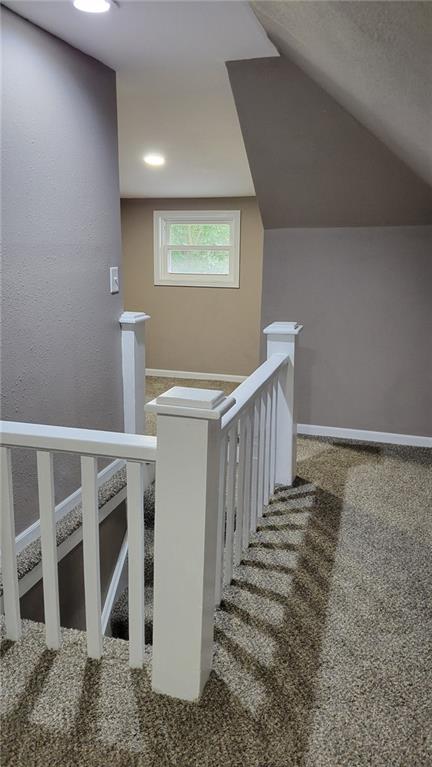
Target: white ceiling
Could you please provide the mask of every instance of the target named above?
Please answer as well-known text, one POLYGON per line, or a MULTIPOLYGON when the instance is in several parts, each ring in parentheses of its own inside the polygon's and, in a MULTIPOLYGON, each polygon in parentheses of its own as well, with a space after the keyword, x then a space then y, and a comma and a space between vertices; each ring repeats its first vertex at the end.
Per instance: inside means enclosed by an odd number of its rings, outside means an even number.
POLYGON ((295 2, 265 0, 253 3, 256 14, 280 51, 296 61, 361 122, 380 138, 421 177, 432 184, 432 2, 382 0, 373 2, 295 2))
POLYGON ((121 0, 119 8, 113 7, 108 13, 92 15, 77 11, 70 0, 13 0, 5 4, 11 9, 111 67, 117 71, 120 171, 121 192, 123 196, 169 197, 254 195, 254 190, 234 103, 224 62, 228 60, 272 56, 278 54, 247 2, 199 1, 185 2, 150 2, 139 0, 121 0), (142 161, 143 153, 157 149, 167 156, 164 168, 149 168, 142 161))

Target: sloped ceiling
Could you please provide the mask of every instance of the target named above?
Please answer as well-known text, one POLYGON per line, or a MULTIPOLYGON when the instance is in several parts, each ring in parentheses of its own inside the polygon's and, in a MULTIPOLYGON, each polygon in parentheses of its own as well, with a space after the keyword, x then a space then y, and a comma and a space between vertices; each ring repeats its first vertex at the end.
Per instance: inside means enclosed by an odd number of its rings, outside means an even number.
POLYGON ((279 51, 295 61, 355 117, 377 136, 420 176, 432 185, 432 2, 401 2, 385 1, 325 2, 273 2, 252 2, 255 13, 279 51))
POLYGON ((228 71, 265 229, 289 227, 334 227, 383 226, 428 224, 432 223, 432 187, 422 179, 382 141, 362 124, 307 73, 290 59, 283 55, 279 57, 227 62, 228 71))

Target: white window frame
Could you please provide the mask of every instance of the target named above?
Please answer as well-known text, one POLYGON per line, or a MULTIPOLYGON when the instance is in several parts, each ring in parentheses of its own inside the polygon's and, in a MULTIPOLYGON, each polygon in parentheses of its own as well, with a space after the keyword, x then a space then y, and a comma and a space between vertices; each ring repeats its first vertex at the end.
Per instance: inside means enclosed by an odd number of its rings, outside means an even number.
MULTIPOLYGON (((240 258, 240 210, 212 210, 176 211, 154 211, 154 284, 158 285, 239 288, 240 258), (217 224, 226 223, 232 227, 232 244, 225 246, 212 246, 207 249, 229 251, 229 271, 228 275, 212 274, 174 274, 168 271, 168 251, 170 246, 166 241, 167 223, 213 223, 217 224)), ((208 246, 189 246, 188 249, 204 250, 208 246)))

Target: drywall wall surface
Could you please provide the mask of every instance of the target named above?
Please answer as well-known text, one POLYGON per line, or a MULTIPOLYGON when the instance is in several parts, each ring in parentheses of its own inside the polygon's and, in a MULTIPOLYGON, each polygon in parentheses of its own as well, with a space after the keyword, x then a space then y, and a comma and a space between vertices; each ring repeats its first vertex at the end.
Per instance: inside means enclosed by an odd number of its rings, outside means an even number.
MULTIPOLYGON (((2 8, 2 231, 3 237, 2 304, 1 406, 3 419, 67 426, 122 430, 121 340, 118 318, 122 310, 122 296, 109 294, 109 266, 120 265, 121 248, 115 72, 10 12, 2 8)), ((35 455, 14 450, 14 484, 17 534, 38 517, 35 455)), ((57 503, 80 486, 79 461, 66 456, 55 456, 56 499, 57 503)))
POLYGON ((432 278, 432 189, 397 155, 345 109, 298 65, 284 57, 228 63, 228 69, 265 229, 263 265, 262 326, 276 320, 297 320, 305 326, 299 341, 297 386, 298 422, 306 424, 381 431, 425 436, 432 434, 432 355, 429 348, 432 335, 432 303, 429 295, 432 278))
POLYGON ((319 85, 292 61, 282 57, 231 62, 227 65, 258 200, 265 228, 412 225, 432 223, 432 189, 380 140, 362 125, 319 85))
POLYGON ((265 231, 262 322, 264 326, 275 320, 296 320, 304 324, 297 357, 297 387, 298 419, 300 423, 419 435, 432 436, 432 305, 431 296, 432 274, 432 227, 330 228, 320 229, 278 229, 265 231))
POLYGON ((122 199, 122 221, 125 303, 126 310, 146 311, 152 317, 146 326, 146 365, 151 368, 225 374, 246 375, 256 368, 259 358, 260 319, 262 274, 263 229, 256 199, 251 197, 242 198, 188 199, 122 199), (177 210, 241 210, 240 262, 240 289, 163 286, 154 286, 153 210, 177 210))

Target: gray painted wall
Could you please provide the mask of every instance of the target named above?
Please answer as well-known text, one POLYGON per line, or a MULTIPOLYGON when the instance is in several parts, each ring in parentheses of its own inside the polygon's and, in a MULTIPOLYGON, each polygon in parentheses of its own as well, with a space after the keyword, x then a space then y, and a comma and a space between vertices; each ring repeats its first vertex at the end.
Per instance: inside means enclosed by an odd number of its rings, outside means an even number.
POLYGON ((377 227, 306 229, 291 228, 267 230, 265 234, 262 319, 264 326, 275 320, 297 320, 305 325, 299 341, 297 386, 298 418, 299 423, 432 436, 432 309, 431 305, 432 267, 432 227, 377 227))
POLYGON ((305 326, 299 345, 297 387, 298 419, 299 423, 422 435, 432 435, 432 298, 432 190, 380 141, 356 121, 340 105, 296 65, 283 58, 228 63, 228 69, 265 229, 263 271, 262 326, 276 320, 297 320, 305 326))
MULTIPOLYGON (((122 296, 109 294, 109 266, 120 264, 121 251, 115 72, 8 11, 2 10, 3 105, 2 180, 3 263, 2 292, 2 418, 13 420, 122 431, 121 341, 118 319, 122 309, 122 296)), ((17 533, 38 517, 34 455, 15 452, 14 479, 17 533)), ((80 485, 79 462, 67 456, 55 457, 57 503, 80 485)))

